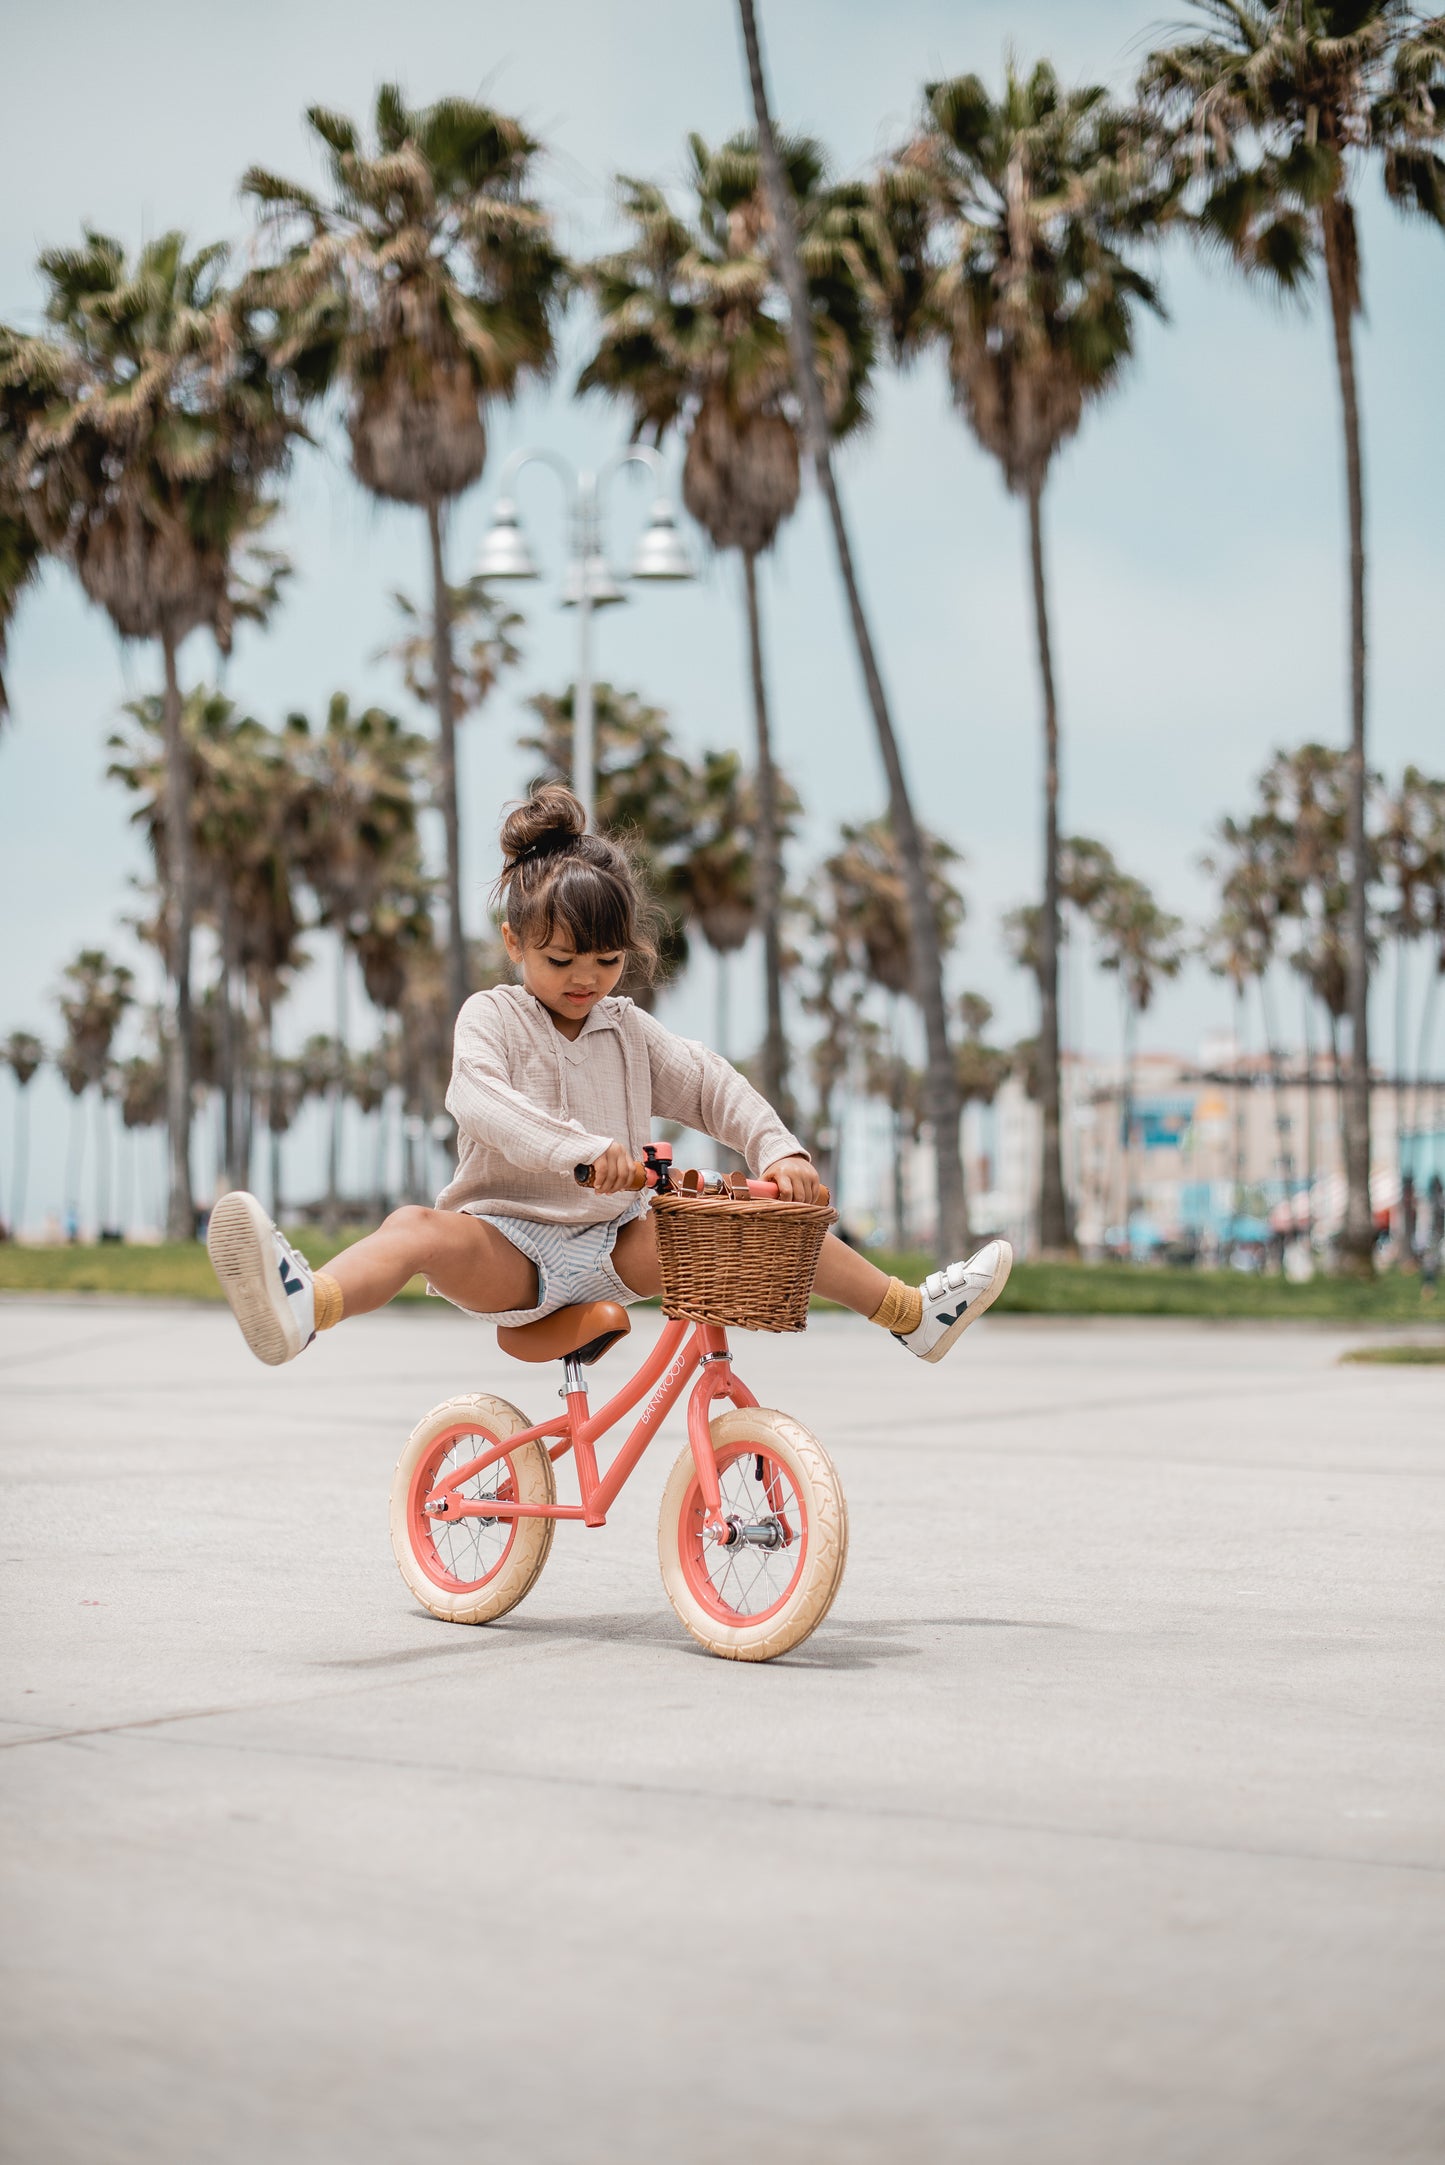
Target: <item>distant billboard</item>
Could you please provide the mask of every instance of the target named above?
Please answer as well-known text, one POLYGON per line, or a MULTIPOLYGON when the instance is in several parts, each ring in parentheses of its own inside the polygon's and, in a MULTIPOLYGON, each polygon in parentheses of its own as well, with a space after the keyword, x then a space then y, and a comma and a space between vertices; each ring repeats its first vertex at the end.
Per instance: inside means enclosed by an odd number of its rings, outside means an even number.
POLYGON ((1194 1099, 1179 1097, 1138 1098, 1133 1104, 1125 1133, 1125 1123, 1121 1118, 1121 1138, 1127 1146, 1151 1149, 1181 1149, 1188 1139, 1194 1112, 1194 1099))

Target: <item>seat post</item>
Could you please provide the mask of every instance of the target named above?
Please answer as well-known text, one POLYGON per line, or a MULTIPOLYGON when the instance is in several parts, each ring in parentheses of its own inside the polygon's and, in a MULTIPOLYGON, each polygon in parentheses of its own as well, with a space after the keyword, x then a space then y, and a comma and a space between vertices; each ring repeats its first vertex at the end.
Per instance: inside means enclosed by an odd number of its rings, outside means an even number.
POLYGON ((564 1356, 564 1390, 571 1429, 571 1437, 585 1524, 597 1527, 605 1523, 605 1514, 596 1511, 591 1499, 600 1482, 595 1453, 590 1441, 581 1433, 590 1411, 585 1370, 577 1352, 564 1356))

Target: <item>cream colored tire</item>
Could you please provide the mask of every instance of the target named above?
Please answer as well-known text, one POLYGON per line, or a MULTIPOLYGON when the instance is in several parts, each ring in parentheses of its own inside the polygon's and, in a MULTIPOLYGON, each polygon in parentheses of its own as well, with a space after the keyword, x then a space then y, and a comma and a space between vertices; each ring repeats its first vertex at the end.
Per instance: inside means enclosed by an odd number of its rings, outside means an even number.
MULTIPOLYGON (((458 1466, 532 1425, 516 1407, 498 1397, 480 1394, 455 1397, 431 1410, 412 1432, 397 1464, 391 1489, 390 1524, 393 1549, 403 1578, 416 1599, 438 1619, 480 1625, 508 1613, 529 1593, 549 1555, 556 1521, 541 1518, 435 1521, 421 1509, 447 1460, 458 1466)), ((531 1442, 463 1485, 462 1495, 505 1494, 522 1503, 555 1503, 554 1469, 545 1445, 531 1442)))
POLYGON ((659 1555, 665 1591, 682 1624, 703 1647, 724 1658, 752 1661, 772 1660, 805 1640, 827 1614, 842 1581, 848 1540, 846 1502, 833 1464, 816 1437, 788 1415, 764 1408, 733 1409, 712 1420, 711 1429, 726 1516, 754 1529, 768 1529, 780 1543, 775 1549, 739 1542, 729 1548, 709 1538, 692 1449, 685 1449, 670 1474, 659 1515, 659 1555))

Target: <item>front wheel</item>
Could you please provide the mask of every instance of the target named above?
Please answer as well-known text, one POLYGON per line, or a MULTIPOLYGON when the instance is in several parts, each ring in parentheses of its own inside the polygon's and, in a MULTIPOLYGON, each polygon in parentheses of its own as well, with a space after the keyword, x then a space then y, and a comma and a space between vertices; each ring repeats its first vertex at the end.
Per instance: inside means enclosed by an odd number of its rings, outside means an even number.
MULTIPOLYGON (((492 1395, 468 1395, 443 1403, 423 1418, 406 1443, 393 1477, 390 1506, 391 1543, 404 1580, 419 1602, 439 1619, 468 1624, 486 1624, 515 1607, 530 1590, 550 1554, 555 1522, 549 1518, 466 1516, 452 1522, 426 1513, 425 1502, 451 1469, 459 1468, 532 1425, 516 1407, 492 1395)), ((546 1505, 556 1502, 553 1466, 545 1444, 534 1442, 513 1450, 461 1485, 460 1494, 469 1502, 491 1499, 546 1505)))
POLYGON ((835 1469, 819 1441, 789 1415, 769 1410, 743 1407, 717 1417, 711 1425, 726 1532, 711 1531, 691 1449, 684 1450, 668 1479, 659 1517, 659 1554, 665 1590, 684 1627, 709 1651, 728 1659, 771 1660, 802 1642, 826 1616, 841 1583, 847 1552, 847 1508, 835 1469))

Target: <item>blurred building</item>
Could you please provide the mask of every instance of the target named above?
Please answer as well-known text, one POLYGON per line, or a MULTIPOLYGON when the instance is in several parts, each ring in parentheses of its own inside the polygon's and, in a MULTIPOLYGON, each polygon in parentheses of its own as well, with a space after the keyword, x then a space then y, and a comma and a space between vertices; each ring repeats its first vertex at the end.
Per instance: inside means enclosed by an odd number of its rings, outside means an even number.
MULTIPOLYGON (((1076 1209, 1077 1239, 1087 1255, 1171 1252, 1212 1261, 1227 1251, 1310 1234, 1318 1245, 1337 1231, 1345 1209, 1340 1090, 1330 1055, 1284 1057, 1276 1074, 1264 1055, 1240 1052, 1229 1039, 1207 1040, 1194 1060, 1170 1053, 1140 1053, 1128 1078, 1120 1062, 1070 1054, 1064 1060, 1064 1175, 1076 1209)), ((1033 1250, 1041 1131, 1038 1110, 1017 1078, 1009 1078, 992 1108, 971 1110, 967 1130, 973 1223, 1006 1234, 1023 1254, 1033 1250)), ((1379 1077, 1372 1095, 1372 1199, 1382 1227, 1400 1202, 1402 1170, 1412 1174, 1422 1196, 1433 1173, 1445 1174, 1445 1084, 1395 1086, 1379 1077)))

